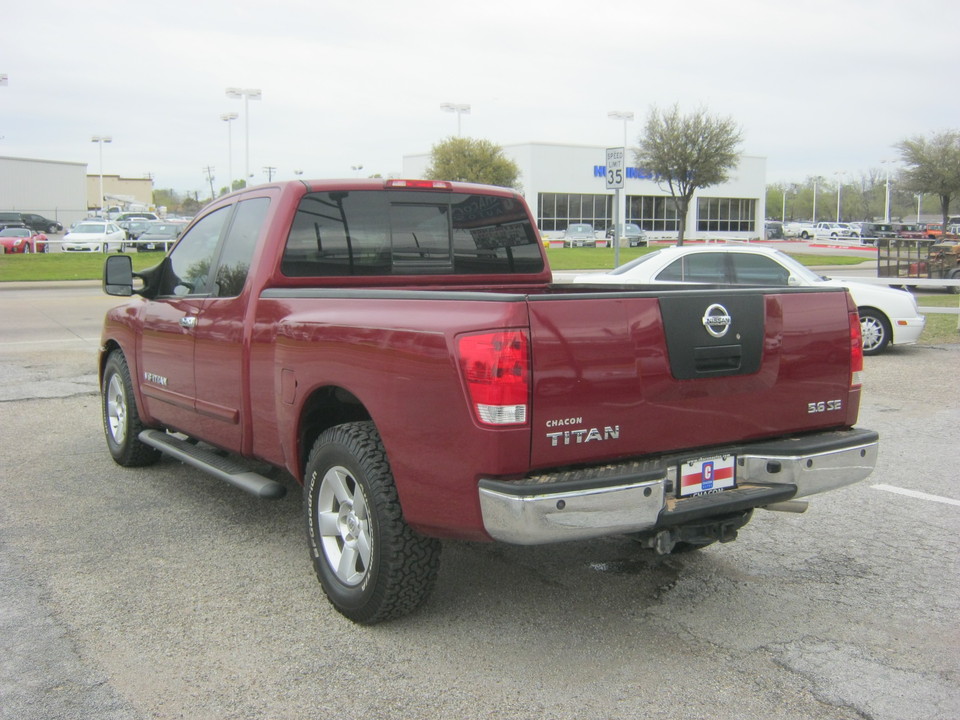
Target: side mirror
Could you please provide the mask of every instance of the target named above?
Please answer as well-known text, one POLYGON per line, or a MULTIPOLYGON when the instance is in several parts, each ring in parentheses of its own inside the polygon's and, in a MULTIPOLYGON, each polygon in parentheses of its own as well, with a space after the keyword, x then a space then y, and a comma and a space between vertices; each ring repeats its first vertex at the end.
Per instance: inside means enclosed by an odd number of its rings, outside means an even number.
POLYGON ((108 255, 104 267, 103 290, 107 295, 118 296, 133 296, 133 282, 132 259, 127 255, 108 255))
POLYGON ((799 278, 792 274, 788 276, 787 285, 793 287, 800 286, 800 282, 799 278))

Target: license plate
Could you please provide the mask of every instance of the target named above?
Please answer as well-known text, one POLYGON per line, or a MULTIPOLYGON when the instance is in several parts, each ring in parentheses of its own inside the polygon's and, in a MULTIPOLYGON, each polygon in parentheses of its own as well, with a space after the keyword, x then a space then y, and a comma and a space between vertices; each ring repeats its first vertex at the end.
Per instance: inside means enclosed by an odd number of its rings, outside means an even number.
POLYGON ((736 459, 734 455, 721 456, 690 461, 680 464, 678 474, 680 478, 678 497, 686 497, 707 493, 718 492, 736 487, 735 476, 735 463, 736 459))

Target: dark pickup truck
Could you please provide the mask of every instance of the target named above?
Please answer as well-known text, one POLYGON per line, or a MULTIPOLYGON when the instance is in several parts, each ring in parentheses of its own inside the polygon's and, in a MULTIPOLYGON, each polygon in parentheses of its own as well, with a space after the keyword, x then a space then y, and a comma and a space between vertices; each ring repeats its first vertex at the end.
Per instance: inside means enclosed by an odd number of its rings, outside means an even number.
POLYGON ((244 190, 217 200, 197 215, 159 266, 133 274, 129 256, 111 256, 105 264, 104 290, 129 299, 106 314, 99 365, 106 444, 117 464, 150 465, 164 452, 264 498, 281 496, 290 482, 255 467, 281 468, 302 485, 309 549, 322 587, 335 608, 356 622, 371 623, 403 615, 422 604, 436 580, 442 538, 526 544, 552 543, 624 533, 662 554, 733 540, 756 508, 802 511, 805 497, 864 479, 873 469, 879 444, 876 432, 854 428, 860 406, 862 353, 857 310, 844 289, 554 285, 537 228, 522 197, 508 189, 435 181, 350 180, 277 183, 244 190))

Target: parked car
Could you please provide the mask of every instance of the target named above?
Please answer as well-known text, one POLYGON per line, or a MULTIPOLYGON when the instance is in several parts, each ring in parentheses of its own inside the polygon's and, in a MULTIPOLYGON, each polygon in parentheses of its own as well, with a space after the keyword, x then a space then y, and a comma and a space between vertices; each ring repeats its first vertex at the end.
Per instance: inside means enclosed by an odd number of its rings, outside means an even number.
POLYGON ((594 284, 701 284, 807 287, 846 286, 859 310, 864 353, 872 356, 880 353, 890 344, 915 344, 925 326, 925 317, 919 313, 915 298, 909 292, 870 284, 836 280, 821 276, 778 250, 757 246, 728 244, 723 246, 694 246, 668 247, 640 257, 608 273, 576 276, 575 282, 594 284))
POLYGON ((121 249, 126 236, 125 232, 114 222, 106 222, 98 220, 89 220, 78 223, 64 236, 61 247, 66 252, 109 252, 113 249, 121 249))
POLYGON ((865 222, 849 223, 853 231, 853 236, 862 238, 866 241, 872 241, 879 238, 893 238, 897 236, 896 230, 892 224, 885 223, 865 222))
POLYGON ((581 223, 569 224, 564 234, 564 247, 596 247, 596 237, 594 228, 591 224, 581 223))
POLYGON ((120 213, 115 220, 119 223, 126 221, 140 220, 153 221, 159 221, 160 217, 156 213, 148 211, 127 211, 129 212, 120 213))
POLYGON ((923 225, 917 224, 908 224, 902 223, 893 225, 896 235, 896 237, 908 239, 922 239, 926 238, 923 225))
POLYGON ((0 212, 0 229, 8 227, 26 227, 26 224, 23 220, 21 213, 10 211, 0 212))
MULTIPOLYGON (((634 223, 625 223, 622 228, 621 237, 627 239, 629 247, 643 247, 647 246, 648 242, 647 236, 641 227, 634 223)), ((606 237, 612 240, 616 229, 612 227, 606 231, 606 237)))
POLYGON ((818 222, 813 230, 813 237, 818 240, 829 239, 847 238, 854 236, 854 231, 851 226, 845 223, 833 222, 818 222))
POLYGON ((155 251, 159 250, 168 251, 186 226, 182 223, 158 222, 151 222, 138 238, 136 244, 138 251, 155 251))
POLYGON ((63 231, 63 225, 57 221, 49 219, 41 215, 33 213, 21 213, 21 218, 26 226, 40 233, 53 233, 63 231))
POLYGON ((9 227, 0 230, 0 245, 4 254, 15 254, 20 253, 27 254, 47 251, 47 236, 28 228, 9 227))
POLYGON ((134 240, 138 239, 140 235, 148 229, 154 221, 144 219, 121 220, 116 223, 125 231, 128 240, 134 240))

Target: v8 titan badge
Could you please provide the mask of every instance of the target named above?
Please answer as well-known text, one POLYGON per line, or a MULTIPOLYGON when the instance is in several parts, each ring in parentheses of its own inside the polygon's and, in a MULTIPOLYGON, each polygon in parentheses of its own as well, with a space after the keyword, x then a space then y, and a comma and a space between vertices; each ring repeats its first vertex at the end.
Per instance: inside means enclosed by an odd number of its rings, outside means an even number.
POLYGON ((679 496, 684 497, 722 491, 736 486, 735 479, 735 455, 728 455, 685 462, 680 465, 680 483, 679 496))

